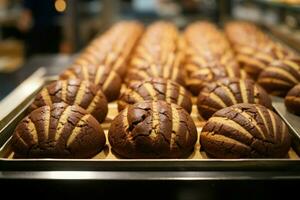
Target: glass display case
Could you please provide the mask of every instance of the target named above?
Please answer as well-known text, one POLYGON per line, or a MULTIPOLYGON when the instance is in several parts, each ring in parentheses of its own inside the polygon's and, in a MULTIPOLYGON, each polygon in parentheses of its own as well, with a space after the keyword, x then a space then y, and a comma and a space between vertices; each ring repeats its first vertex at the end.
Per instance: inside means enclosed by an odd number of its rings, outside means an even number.
MULTIPOLYGON (((58 75, 65 69, 70 66, 77 57, 94 38, 107 30, 113 23, 126 19, 137 19, 146 25, 154 21, 162 19, 173 21, 182 31, 189 24, 198 20, 211 20, 221 28, 230 20, 245 20, 253 22, 262 28, 269 37, 287 47, 298 54, 300 45, 300 5, 292 4, 276 1, 242 1, 238 0, 224 1, 220 0, 212 1, 197 0, 181 1, 160 1, 158 8, 147 1, 106 1, 68 1, 63 25, 68 39, 73 45, 73 51, 69 54, 36 55, 28 59, 25 64, 12 74, 0 74, 1 90, 4 90, 0 104, 0 181, 2 188, 23 187, 22 191, 41 193, 34 188, 46 188, 53 191, 64 192, 62 188, 72 197, 79 193, 84 194, 89 193, 95 196, 116 197, 122 195, 129 196, 133 189, 138 195, 156 198, 158 194, 162 197, 176 199, 200 199, 216 199, 221 197, 251 199, 258 196, 263 198, 279 196, 281 192, 280 188, 286 186, 292 193, 297 191, 296 186, 300 179, 300 161, 299 157, 300 129, 297 121, 299 117, 290 119, 290 115, 282 111, 283 99, 272 98, 274 110, 287 120, 288 127, 295 127, 291 132, 293 136, 293 142, 291 150, 286 158, 254 159, 217 159, 204 157, 200 159, 120 159, 108 157, 103 159, 10 159, 9 154, 10 138, 17 124, 27 113, 26 109, 32 102, 36 94, 48 83, 58 79, 58 75)), ((110 105, 109 109, 117 110, 116 103, 110 105)), ((196 114, 193 119, 199 120, 196 114)))

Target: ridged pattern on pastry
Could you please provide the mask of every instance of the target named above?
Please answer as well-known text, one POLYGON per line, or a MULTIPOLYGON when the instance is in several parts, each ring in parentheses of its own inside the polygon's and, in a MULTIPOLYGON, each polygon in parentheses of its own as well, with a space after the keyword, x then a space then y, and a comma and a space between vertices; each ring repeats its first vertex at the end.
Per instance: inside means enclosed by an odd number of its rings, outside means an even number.
POLYGON ((159 21, 150 25, 146 30, 136 48, 131 60, 130 69, 128 70, 125 82, 129 82, 133 80, 145 80, 145 78, 157 77, 166 78, 177 82, 180 84, 184 85, 185 75, 185 71, 180 69, 184 58, 184 54, 183 50, 185 46, 184 40, 180 36, 179 32, 174 24, 167 22, 163 21, 159 21))
POLYGON ((257 78, 262 70, 269 66, 274 60, 281 59, 292 56, 293 53, 279 44, 275 42, 270 38, 256 26, 254 24, 247 22, 234 21, 226 24, 225 29, 226 34, 236 54, 236 58, 241 66, 253 79, 257 78))
POLYGON ((151 78, 144 81, 137 81, 132 83, 128 85, 126 89, 122 92, 118 101, 118 110, 122 110, 130 104, 133 104, 141 101, 150 100, 163 100, 172 103, 176 104, 182 107, 190 114, 192 109, 192 104, 191 97, 188 91, 182 86, 173 81, 165 79, 159 78, 151 78))
POLYGON ((261 73, 257 81, 265 90, 273 95, 281 96, 285 96, 288 91, 294 86, 299 83, 300 83, 300 58, 297 58, 293 59, 285 59, 274 62, 267 68, 261 73))
POLYGON ((64 102, 69 105, 73 105, 74 104, 78 105, 83 108, 89 113, 91 114, 100 122, 104 121, 108 111, 108 106, 106 98, 100 88, 97 88, 97 86, 90 82, 85 80, 82 81, 78 79, 70 79, 66 80, 59 80, 52 83, 43 88, 42 90, 35 98, 28 111, 32 111, 37 108, 47 105, 52 106, 52 104, 57 103, 64 102))
POLYGON ((300 83, 299 83, 290 90, 287 94, 285 98, 285 104, 288 110, 293 113, 297 115, 300 115, 300 83))
POLYGON ((201 91, 198 96, 197 103, 197 107, 199 112, 201 116, 207 119, 213 115, 217 111, 223 108, 236 104, 241 103, 245 103, 260 104, 270 109, 272 109, 271 99, 265 90, 263 89, 257 84, 253 81, 249 79, 244 79, 244 80, 233 78, 226 78, 210 84, 205 87, 201 91))
POLYGON ((241 72, 238 64, 233 52, 227 39, 223 33, 212 23, 203 21, 204 22, 197 22, 193 23, 187 27, 184 33, 184 37, 186 42, 186 50, 185 67, 187 74, 186 87, 196 96, 198 95, 203 86, 224 77, 239 77, 243 78, 245 76, 241 72))
POLYGON ((32 112, 19 123, 14 132, 12 140, 12 148, 15 153, 16 157, 23 158, 90 158, 94 156, 102 150, 106 141, 104 133, 100 125, 95 118, 80 107, 76 105, 71 106, 64 103, 58 103, 51 106, 44 106, 37 109, 32 112))
POLYGON ((286 157, 290 147, 290 138, 287 127, 278 115, 263 106, 255 104, 237 104, 218 111, 210 118, 204 126, 200 134, 200 141, 201 149, 205 151, 210 157, 221 158, 281 158, 286 157))
POLYGON ((124 76, 128 62, 130 58, 135 46, 139 40, 143 32, 143 25, 136 21, 122 21, 117 23, 113 26, 107 31, 92 41, 83 51, 75 61, 75 65, 84 65, 91 64, 99 66, 100 65, 115 71, 122 77, 124 76))
POLYGON ((118 154, 119 156, 127 158, 178 158, 187 157, 193 151, 197 138, 197 131, 194 123, 188 113, 181 107, 175 104, 171 104, 164 101, 144 101, 129 106, 122 111, 113 121, 109 130, 108 138, 114 152, 118 154))
POLYGON ((110 102, 117 99, 119 96, 120 91, 122 83, 122 81, 120 77, 115 71, 108 68, 103 67, 99 67, 92 65, 76 65, 64 71, 60 76, 61 79, 74 79, 74 78, 83 80, 87 80, 97 85, 101 88, 107 99, 110 102))

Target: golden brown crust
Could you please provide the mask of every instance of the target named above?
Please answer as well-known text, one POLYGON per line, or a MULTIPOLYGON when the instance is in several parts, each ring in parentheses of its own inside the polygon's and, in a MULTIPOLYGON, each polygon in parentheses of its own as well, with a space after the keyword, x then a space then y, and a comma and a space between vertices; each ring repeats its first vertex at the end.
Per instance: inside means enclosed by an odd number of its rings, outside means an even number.
POLYGON ((288 91, 294 86, 299 83, 300 83, 300 58, 297 58, 293 59, 287 59, 279 60, 274 62, 267 68, 261 73, 257 81, 266 91, 274 95, 283 96, 285 96, 288 91))
POLYGON ((297 115, 300 115, 300 83, 296 85, 287 93, 287 94, 285 98, 285 104, 289 112, 293 113, 297 115))
POLYGON ((120 77, 123 77, 125 74, 129 59, 132 52, 135 46, 142 34, 143 30, 143 25, 135 21, 122 21, 115 24, 107 31, 103 34, 92 41, 78 58, 73 62, 77 65, 84 65, 89 64, 101 66, 108 68, 117 72, 120 77))
POLYGON ((69 105, 74 105, 74 104, 78 105, 83 108, 89 113, 91 114, 100 122, 104 121, 108 111, 108 104, 106 98, 100 88, 90 82, 85 80, 73 79, 66 80, 59 80, 52 83, 43 88, 41 92, 37 95, 35 99, 29 108, 29 113, 35 109, 46 105, 51 106, 56 103, 64 102, 69 105))
POLYGON ((221 78, 230 77, 242 77, 239 66, 232 50, 231 49, 230 45, 225 36, 213 23, 205 22, 197 22, 193 23, 187 27, 184 33, 185 38, 187 46, 186 51, 185 67, 188 75, 186 82, 186 86, 196 97, 200 91, 205 85, 217 80, 221 78))
POLYGON ((199 94, 197 101, 197 105, 198 111, 203 118, 207 119, 211 117, 215 112, 219 110, 235 104, 241 103, 245 103, 260 104, 270 109, 272 109, 271 99, 265 90, 263 89, 257 84, 253 81, 249 79, 245 79, 243 80, 235 78, 226 78, 210 84, 203 88, 199 94))
POLYGON ((118 101, 118 107, 119 111, 122 110, 130 104, 133 104, 141 101, 150 100, 163 100, 172 103, 176 104, 182 107, 190 114, 192 109, 192 104, 191 97, 188 91, 186 91, 184 87, 180 85, 173 81, 160 78, 151 78, 144 81, 135 81, 128 85, 126 89, 122 92, 118 101))
POLYGON ((66 69, 60 76, 60 79, 67 79, 74 78, 84 80, 88 80, 101 88, 106 97, 109 102, 116 100, 119 96, 120 91, 122 83, 122 81, 120 77, 115 71, 108 68, 102 67, 104 66, 88 65, 75 65, 70 68, 66 69))
POLYGON ((131 60, 130 64, 130 68, 125 79, 126 84, 127 83, 133 80, 145 80, 145 78, 157 77, 166 78, 177 82, 180 84, 184 85, 185 77, 185 71, 181 69, 181 66, 184 58, 184 54, 183 50, 185 46, 184 41, 180 36, 179 32, 174 24, 167 22, 163 21, 159 21, 152 24, 147 28, 136 48, 131 60))
POLYGON ((239 21, 234 21, 226 24, 225 29, 226 34, 236 54, 236 57, 241 67, 248 73, 250 77, 256 80, 260 73, 266 68, 275 60, 294 56, 292 52, 272 40, 256 26, 252 23, 239 21))

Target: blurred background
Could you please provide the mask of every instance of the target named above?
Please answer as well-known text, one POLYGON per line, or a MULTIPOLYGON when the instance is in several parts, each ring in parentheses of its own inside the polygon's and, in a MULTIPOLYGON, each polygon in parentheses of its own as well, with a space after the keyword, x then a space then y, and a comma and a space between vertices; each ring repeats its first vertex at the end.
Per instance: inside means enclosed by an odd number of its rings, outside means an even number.
POLYGON ((115 22, 120 20, 129 19, 137 19, 142 21, 146 24, 150 23, 155 20, 164 19, 172 21, 178 25, 178 27, 183 28, 189 23, 196 20, 207 19, 219 24, 221 27, 227 20, 236 19, 242 19, 252 21, 266 28, 274 34, 295 48, 300 48, 300 0, 180 0, 0 0, 0 100, 16 87, 21 82, 34 72, 37 68, 44 66, 48 69, 49 73, 54 72, 56 67, 67 66, 73 57, 98 34, 100 34, 115 22))

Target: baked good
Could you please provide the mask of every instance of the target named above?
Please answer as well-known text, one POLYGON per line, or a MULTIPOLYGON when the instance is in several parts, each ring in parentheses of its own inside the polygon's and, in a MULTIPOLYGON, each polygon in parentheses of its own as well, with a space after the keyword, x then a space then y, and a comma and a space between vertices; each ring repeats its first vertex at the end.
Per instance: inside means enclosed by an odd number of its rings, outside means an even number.
POLYGON ((209 22, 197 22, 193 23, 187 27, 184 33, 185 40, 187 45, 186 52, 186 57, 184 65, 186 69, 187 73, 186 88, 190 90, 193 95, 197 96, 202 88, 206 85, 221 78, 230 77, 234 77, 243 78, 244 74, 242 74, 233 52, 227 39, 223 33, 213 24, 209 22))
POLYGON ((108 101, 109 102, 116 100, 119 96, 120 91, 122 83, 122 81, 120 77, 115 71, 108 68, 103 67, 94 65, 73 65, 73 66, 67 69, 60 75, 60 79, 75 79, 73 78, 84 80, 88 80, 93 83, 99 86, 100 86, 108 101))
POLYGON ((279 44, 275 42, 266 34, 258 27, 253 24, 248 22, 238 21, 234 21, 226 24, 225 29, 226 34, 228 38, 231 43, 236 55, 236 58, 242 68, 248 73, 250 77, 256 80, 260 73, 271 64, 274 60, 287 58, 293 55, 293 53, 279 44))
POLYGON ((123 158, 178 158, 187 157, 193 151, 197 138, 197 131, 194 123, 188 113, 181 107, 175 104, 171 104, 164 101, 144 101, 129 106, 122 111, 113 121, 109 130, 108 137, 113 151, 123 158))
POLYGON ((270 64, 271 63, 278 59, 281 59, 289 56, 289 52, 282 48, 281 47, 280 49, 278 45, 271 43, 269 44, 264 46, 263 48, 259 46, 257 47, 241 46, 237 47, 237 53, 236 58, 238 61, 241 67, 248 73, 251 78, 256 79, 263 70, 267 68, 270 64))
POLYGON ((279 158, 286 157, 290 147, 291 141, 287 127, 281 118, 276 114, 263 106, 256 104, 250 104, 244 103, 242 104, 237 104, 218 111, 210 118, 204 126, 200 134, 200 141, 201 149, 205 151, 208 156, 216 158, 279 158))
POLYGON ((253 81, 249 79, 243 79, 243 80, 235 78, 226 78, 212 83, 203 88, 199 94, 197 100, 197 105, 198 111, 203 118, 207 119, 211 117, 215 112, 221 109, 235 104, 242 103, 247 103, 260 104, 270 109, 272 109, 271 99, 265 91, 258 85, 253 81))
POLYGON ((300 115, 300 83, 299 83, 290 90, 287 94, 285 98, 285 104, 287 109, 291 112, 297 115, 300 115))
POLYGON ((168 79, 173 81, 183 86, 185 86, 185 82, 186 76, 185 71, 180 69, 179 67, 172 68, 155 66, 153 64, 153 67, 148 68, 144 70, 142 69, 131 68, 128 71, 124 82, 128 85, 130 82, 137 81, 141 81, 152 78, 159 78, 168 79))
POLYGON ((265 69, 260 75, 257 81, 266 91, 273 95, 281 96, 285 96, 288 91, 295 85, 300 82, 300 58, 295 58, 291 59, 285 59, 276 61, 270 64, 270 66, 265 69))
POLYGON ((76 105, 71 106, 64 103, 58 103, 51 106, 44 106, 37 109, 32 112, 19 123, 14 132, 12 139, 12 149, 14 152, 16 157, 21 158, 90 158, 94 156, 102 150, 106 141, 104 133, 100 125, 94 117, 86 112, 84 109, 76 105))
POLYGON ((223 67, 209 67, 201 68, 190 73, 189 76, 186 81, 186 88, 195 96, 197 96, 202 89, 202 88, 211 83, 220 79, 228 77, 231 78, 246 78, 246 73, 243 73, 243 71, 239 69, 237 65, 234 67, 227 66, 223 67))
POLYGON ((186 91, 184 87, 170 80, 159 78, 151 78, 144 81, 140 81, 132 82, 132 84, 129 84, 127 88, 122 92, 118 101, 118 110, 121 111, 130 104, 133 104, 141 101, 150 100, 162 100, 166 101, 170 103, 174 103, 182 107, 190 114, 192 109, 192 104, 191 97, 188 91, 186 91))
POLYGON ((175 25, 169 22, 159 21, 149 25, 138 44, 133 54, 131 59, 129 71, 127 71, 127 75, 124 81, 127 83, 133 80, 145 80, 145 78, 157 77, 166 78, 177 82, 182 85, 184 85, 185 77, 185 71, 181 69, 184 56, 184 51, 185 45, 184 41, 175 25))
POLYGON ((59 80, 52 83, 43 88, 39 94, 38 94, 29 108, 30 112, 39 107, 47 105, 51 106, 51 105, 55 103, 64 102, 69 105, 73 105, 74 104, 78 105, 83 108, 89 113, 93 115, 100 123, 104 121, 108 111, 108 104, 106 98, 101 89, 92 83, 86 80, 72 79, 67 80, 59 80))
POLYGON ((122 21, 115 24, 107 31, 92 41, 84 50, 75 61, 75 64, 80 65, 88 65, 86 64, 100 65, 106 68, 113 70, 119 74, 122 79, 125 74, 129 59, 132 52, 135 46, 142 34, 143 30, 143 25, 138 22, 134 21, 122 21))

